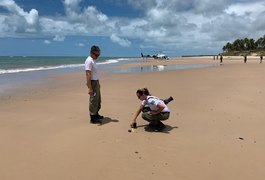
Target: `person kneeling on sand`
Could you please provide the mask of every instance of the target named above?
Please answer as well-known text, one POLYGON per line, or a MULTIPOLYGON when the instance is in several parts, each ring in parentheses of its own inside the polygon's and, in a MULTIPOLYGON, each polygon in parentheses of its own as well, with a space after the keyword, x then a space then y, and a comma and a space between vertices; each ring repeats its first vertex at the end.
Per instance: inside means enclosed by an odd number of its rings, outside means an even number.
MULTIPOLYGON (((148 127, 155 130, 160 131, 164 129, 166 127, 165 126, 161 121, 167 120, 168 119, 170 115, 170 111, 165 102, 157 97, 153 96, 151 96, 148 89, 147 88, 143 88, 137 90, 136 94, 138 98, 138 99, 142 101, 141 105, 136 112, 136 113, 131 124, 131 127, 136 128, 136 120, 138 116, 144 108, 144 107, 148 106, 150 109, 150 111, 143 111, 142 116, 143 119, 149 122, 149 123, 148 127)), ((170 96, 171 100, 169 101, 173 100, 172 96, 171 98, 170 96)))

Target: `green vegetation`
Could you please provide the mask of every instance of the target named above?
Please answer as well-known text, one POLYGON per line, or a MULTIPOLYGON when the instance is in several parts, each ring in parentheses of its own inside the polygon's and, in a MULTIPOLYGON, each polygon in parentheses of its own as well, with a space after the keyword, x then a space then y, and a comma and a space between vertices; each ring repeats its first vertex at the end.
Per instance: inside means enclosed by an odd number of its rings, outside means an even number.
POLYGON ((238 39, 236 40, 232 43, 228 42, 223 48, 223 53, 220 54, 226 56, 228 55, 232 56, 232 55, 236 56, 241 55, 255 55, 253 54, 260 55, 265 55, 265 34, 264 36, 256 40, 256 41, 253 39, 244 38, 246 39, 238 39))

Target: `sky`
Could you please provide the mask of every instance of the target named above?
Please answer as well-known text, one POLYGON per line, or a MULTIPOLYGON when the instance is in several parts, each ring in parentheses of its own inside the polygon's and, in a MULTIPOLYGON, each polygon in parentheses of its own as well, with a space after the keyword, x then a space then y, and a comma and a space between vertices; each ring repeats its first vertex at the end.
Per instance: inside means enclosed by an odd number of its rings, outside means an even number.
POLYGON ((92 45, 97 45, 101 48, 102 56, 123 57, 138 57, 142 51, 143 54, 151 54, 163 53, 169 56, 194 55, 216 54, 222 52, 222 47, 228 42, 232 42, 237 39, 246 38, 250 38, 257 39, 265 34, 265 0, 167 0, 0 0, 0 56, 85 56, 89 54, 89 50, 92 45))

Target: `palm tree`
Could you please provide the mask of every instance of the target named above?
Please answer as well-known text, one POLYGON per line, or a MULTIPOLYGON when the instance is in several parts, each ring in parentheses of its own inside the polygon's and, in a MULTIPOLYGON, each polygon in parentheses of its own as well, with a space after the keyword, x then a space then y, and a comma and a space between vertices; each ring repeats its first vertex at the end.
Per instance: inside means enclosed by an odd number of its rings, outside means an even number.
POLYGON ((265 49, 265 34, 262 39, 261 44, 262 49, 265 49))
POLYGON ((262 44, 263 38, 262 37, 258 39, 255 43, 257 45, 255 45, 257 49, 261 49, 262 48, 262 44))
POLYGON ((252 50, 256 49, 255 42, 255 40, 254 39, 250 39, 249 42, 249 46, 250 50, 252 50))
POLYGON ((227 52, 236 51, 254 50, 260 49, 265 50, 265 35, 262 36, 264 37, 259 38, 256 42, 253 38, 249 39, 247 38, 241 39, 237 39, 231 44, 229 41, 225 46, 224 45, 222 49, 227 52))
POLYGON ((223 49, 222 47, 223 51, 224 51, 228 52, 232 50, 232 48, 230 47, 232 47, 231 43, 228 42, 224 47, 223 45, 223 49))
POLYGON ((233 44, 233 49, 237 51, 243 50, 240 48, 242 48, 241 45, 241 41, 242 40, 238 39, 234 41, 233 44))
POLYGON ((250 40, 247 38, 244 39, 245 46, 245 50, 250 50, 250 40))

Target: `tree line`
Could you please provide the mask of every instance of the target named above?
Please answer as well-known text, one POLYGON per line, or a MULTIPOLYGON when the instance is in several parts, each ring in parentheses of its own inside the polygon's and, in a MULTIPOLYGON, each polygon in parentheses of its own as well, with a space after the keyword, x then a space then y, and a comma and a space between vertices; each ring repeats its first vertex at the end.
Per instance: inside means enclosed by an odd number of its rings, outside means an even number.
POLYGON ((236 40, 232 43, 228 42, 224 47, 223 45, 223 51, 225 52, 242 51, 255 50, 265 50, 265 34, 264 36, 259 38, 260 39, 255 40, 251 38, 251 39, 246 38, 244 39, 238 39, 236 40))

